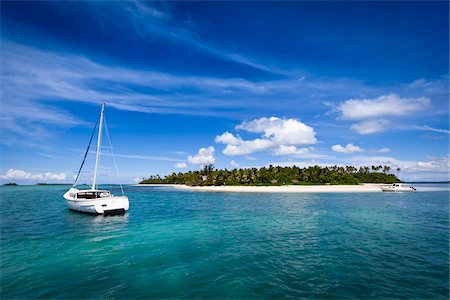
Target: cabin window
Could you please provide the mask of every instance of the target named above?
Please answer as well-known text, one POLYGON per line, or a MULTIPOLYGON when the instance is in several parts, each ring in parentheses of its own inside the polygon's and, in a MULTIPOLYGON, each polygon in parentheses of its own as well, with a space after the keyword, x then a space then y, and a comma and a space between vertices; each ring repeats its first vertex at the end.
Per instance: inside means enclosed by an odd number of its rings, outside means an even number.
POLYGON ((108 192, 81 192, 77 194, 77 198, 82 199, 94 199, 101 198, 110 197, 110 193, 108 192))
POLYGON ((84 193, 79 193, 77 194, 77 198, 82 199, 93 199, 97 198, 97 193, 93 192, 82 192, 84 193))

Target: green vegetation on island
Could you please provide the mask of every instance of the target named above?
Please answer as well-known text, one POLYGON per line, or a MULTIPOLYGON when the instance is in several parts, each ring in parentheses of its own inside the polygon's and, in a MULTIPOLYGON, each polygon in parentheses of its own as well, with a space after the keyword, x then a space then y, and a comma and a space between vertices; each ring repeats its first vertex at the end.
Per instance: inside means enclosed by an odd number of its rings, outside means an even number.
POLYGON ((3 186, 16 186, 18 185, 14 182, 11 182, 3 184, 3 186))
MULTIPOLYGON (((210 186, 233 185, 260 185, 264 186, 271 185, 322 185, 326 184, 339 185, 354 185, 362 183, 391 183, 400 182, 396 175, 387 173, 392 169, 388 166, 377 166, 356 168, 352 166, 335 166, 327 167, 313 166, 306 168, 302 168, 295 166, 289 167, 269 166, 269 167, 226 170, 216 170, 213 165, 207 165, 202 170, 183 173, 173 173, 162 178, 158 175, 150 177, 141 181, 140 184, 185 184, 191 186, 210 186)), ((397 172, 401 171, 397 168, 397 172)))

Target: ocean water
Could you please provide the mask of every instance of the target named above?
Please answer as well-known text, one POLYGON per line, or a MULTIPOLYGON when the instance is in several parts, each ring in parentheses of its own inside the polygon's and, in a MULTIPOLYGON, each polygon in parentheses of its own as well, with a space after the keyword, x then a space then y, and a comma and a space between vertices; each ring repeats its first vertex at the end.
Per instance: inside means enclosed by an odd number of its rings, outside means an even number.
POLYGON ((420 192, 408 194, 370 193, 258 194, 185 192, 164 188, 142 187, 126 187, 126 193, 130 199, 130 210, 126 215, 109 217, 85 215, 68 210, 62 196, 68 186, 33 186, 1 187, 1 284, 0 299, 23 298, 298 298, 404 298, 449 299, 449 185, 419 187, 420 192))

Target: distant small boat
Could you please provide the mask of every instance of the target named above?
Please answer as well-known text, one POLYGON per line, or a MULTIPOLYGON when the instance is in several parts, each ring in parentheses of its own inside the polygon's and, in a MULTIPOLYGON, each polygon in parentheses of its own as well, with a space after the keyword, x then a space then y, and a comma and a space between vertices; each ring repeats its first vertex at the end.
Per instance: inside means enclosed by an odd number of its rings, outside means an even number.
POLYGON ((396 183, 389 186, 382 186, 381 189, 384 192, 416 192, 416 188, 399 183, 396 183))
MULTIPOLYGON (((92 187, 89 189, 79 190, 76 186, 78 179, 88 153, 97 124, 95 126, 87 149, 85 155, 74 184, 63 196, 67 203, 69 209, 82 212, 96 214, 114 214, 125 213, 129 208, 128 196, 125 196, 122 188, 122 196, 115 196, 110 191, 98 189, 97 182, 97 177, 99 162, 99 156, 101 145, 103 123, 104 121, 104 104, 102 104, 101 112, 99 122, 99 129, 97 142, 97 146, 95 166, 92 187)), ((109 139, 109 134, 106 135, 109 139)))

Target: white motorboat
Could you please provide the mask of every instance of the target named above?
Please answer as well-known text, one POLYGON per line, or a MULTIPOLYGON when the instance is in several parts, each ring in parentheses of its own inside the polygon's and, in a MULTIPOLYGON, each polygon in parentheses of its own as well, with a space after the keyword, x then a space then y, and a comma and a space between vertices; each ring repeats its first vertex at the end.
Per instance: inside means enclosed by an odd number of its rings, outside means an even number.
MULTIPOLYGON (((95 126, 90 139, 83 161, 76 177, 74 185, 63 196, 68 204, 69 209, 82 212, 96 214, 112 214, 125 213, 129 208, 129 204, 128 197, 124 195, 122 186, 120 186, 122 194, 121 196, 113 195, 110 191, 98 189, 97 180, 97 176, 99 165, 99 156, 101 148, 102 134, 104 119, 104 104, 103 102, 98 124, 99 124, 95 165, 92 186, 88 189, 78 189, 76 186, 87 155, 88 154, 91 142, 97 127, 97 123, 95 126)), ((114 157, 113 158, 117 173, 117 168, 114 157)), ((108 140, 109 138, 109 134, 107 134, 108 140)))
POLYGON ((382 186, 381 189, 384 192, 416 192, 416 188, 399 183, 395 183, 389 186, 382 186))

